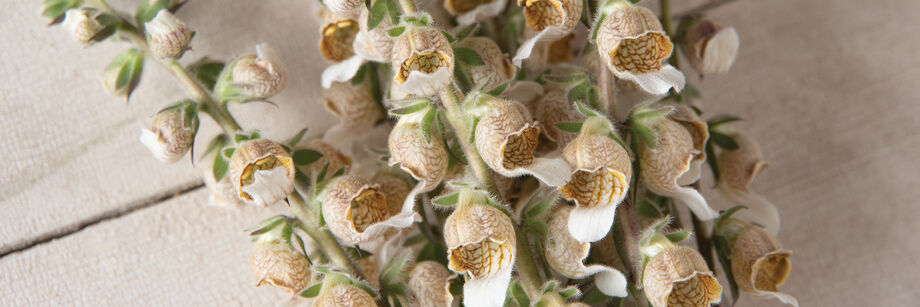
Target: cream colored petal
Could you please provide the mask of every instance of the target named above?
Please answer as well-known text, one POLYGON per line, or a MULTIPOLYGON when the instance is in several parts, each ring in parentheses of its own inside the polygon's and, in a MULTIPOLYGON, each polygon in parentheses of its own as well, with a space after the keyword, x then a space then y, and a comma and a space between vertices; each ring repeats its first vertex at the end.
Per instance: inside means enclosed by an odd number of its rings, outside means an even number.
POLYGON ((437 95, 439 91, 447 87, 452 80, 452 75, 450 71, 447 67, 442 67, 430 74, 419 71, 411 71, 406 81, 399 85, 399 87, 402 91, 419 96, 432 96, 437 95))
POLYGON ((464 306, 500 307, 504 306, 505 296, 507 292, 508 285, 510 284, 512 269, 510 265, 486 278, 479 279, 471 278, 464 283, 463 290, 463 302, 464 306))
POLYGON ((769 233, 774 236, 778 234, 781 224, 781 219, 778 210, 770 201, 756 193, 748 190, 743 190, 734 188, 724 183, 719 183, 717 187, 722 196, 731 202, 732 205, 743 206, 747 208, 738 211, 732 217, 760 225, 769 233))
POLYGON ((457 21, 460 26, 463 26, 475 23, 495 16, 502 12, 507 4, 507 0, 497 0, 480 5, 470 11, 457 16, 457 21))
POLYGON ((162 140, 158 134, 148 129, 142 129, 140 138, 140 142, 147 147, 156 159, 163 162, 172 163, 178 161, 184 154, 184 152, 180 155, 171 154, 167 149, 168 145, 162 140))
POLYGON ((256 170, 253 174, 254 180, 252 184, 241 187, 241 191, 248 194, 252 197, 252 203, 263 207, 272 205, 284 199, 293 189, 293 179, 288 177, 288 170, 284 167, 276 167, 269 170, 256 170))
POLYGON ((664 65, 659 71, 647 73, 640 73, 638 74, 626 71, 614 71, 614 75, 618 77, 636 82, 641 88, 650 93, 655 94, 665 94, 672 88, 679 92, 682 90, 686 82, 684 75, 677 69, 670 65, 664 65))
POLYGON ((761 291, 754 295, 763 298, 774 298, 779 300, 785 304, 794 306, 799 307, 799 303, 795 297, 789 294, 780 292, 775 292, 761 291))
POLYGON ((327 89, 331 87, 334 82, 349 82, 356 74, 365 60, 360 56, 355 55, 345 60, 327 67, 322 73, 321 78, 322 87, 327 89))
POLYGON ((408 287, 411 296, 417 306, 424 307, 437 307, 450 306, 453 299, 449 289, 451 280, 455 278, 442 264, 432 261, 424 261, 415 265, 409 275, 408 287))
POLYGON ((737 56, 740 45, 740 39, 738 34, 732 26, 721 30, 706 43, 699 69, 701 73, 708 74, 723 74, 728 72, 735 60, 737 56))
MULTIPOLYGON (((589 253, 590 244, 580 242, 570 234, 572 230, 572 221, 580 218, 575 216, 577 208, 573 209, 567 206, 561 206, 554 209, 550 218, 547 223, 548 232, 545 244, 546 260, 553 269, 568 278, 582 279, 594 275, 596 284, 603 293, 612 296, 625 297, 627 284, 625 276, 617 270, 603 265, 594 265, 586 266, 582 263, 589 253)), ((609 216, 613 216, 612 211, 609 216)), ((610 225, 605 226, 609 229, 610 225)))

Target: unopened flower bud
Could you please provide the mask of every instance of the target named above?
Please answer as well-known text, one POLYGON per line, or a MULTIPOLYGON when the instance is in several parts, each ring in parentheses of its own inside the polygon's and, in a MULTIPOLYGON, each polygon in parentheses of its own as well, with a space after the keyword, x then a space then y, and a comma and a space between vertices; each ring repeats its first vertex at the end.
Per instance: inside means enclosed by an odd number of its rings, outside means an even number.
POLYGON ((327 89, 323 89, 323 99, 324 105, 329 112, 338 117, 340 121, 339 125, 346 130, 359 132, 368 130, 374 126, 376 122, 384 117, 384 114, 374 98, 369 82, 362 82, 355 84, 352 82, 334 82, 331 87, 327 89))
POLYGON ((178 109, 170 109, 159 113, 155 116, 149 128, 142 130, 140 140, 151 152, 155 158, 163 162, 171 163, 177 161, 189 151, 193 144, 194 138, 198 128, 198 120, 197 115, 186 117, 185 111, 178 109))
POLYGON ((391 155, 389 165, 397 165, 427 186, 428 190, 433 189, 445 178, 447 172, 448 158, 448 153, 443 141, 438 133, 430 133, 430 140, 426 140, 419 123, 407 116, 401 118, 390 134, 388 144, 391 155))
POLYGON ((483 37, 472 37, 464 39, 457 46, 474 50, 479 55, 483 62, 483 65, 465 67, 474 85, 484 84, 484 88, 488 90, 509 81, 514 77, 515 69, 507 57, 493 40, 483 37))
POLYGON ((393 48, 392 61, 394 76, 394 82, 398 84, 401 90, 410 94, 421 96, 432 96, 448 86, 452 82, 454 67, 454 54, 449 42, 439 30, 429 27, 407 26, 406 30, 396 41, 393 48))
POLYGON ((75 9, 67 10, 63 24, 63 26, 69 31, 74 41, 86 45, 90 44, 93 37, 105 28, 91 15, 93 11, 86 9, 75 9))
POLYGON ((320 30, 321 37, 319 43, 319 48, 324 58, 329 61, 338 63, 353 56, 355 53, 352 45, 359 30, 359 24, 355 19, 336 17, 332 13, 328 13, 323 16, 326 20, 320 30))
POLYGON ((580 242, 570 234, 570 215, 572 208, 566 205, 560 205, 552 210, 546 224, 548 229, 545 241, 545 248, 546 260, 552 269, 568 278, 580 279, 595 275, 595 283, 602 292, 610 296, 627 297, 626 287, 628 283, 625 276, 617 270, 603 265, 594 265, 586 266, 583 262, 589 255, 591 244, 580 242))
POLYGON ((740 133, 734 132, 728 134, 739 147, 733 150, 722 150, 717 159, 717 164, 719 169, 718 192, 735 206, 744 206, 745 209, 738 211, 734 216, 739 219, 755 223, 763 227, 767 233, 774 235, 778 234, 780 227, 780 216, 776 207, 768 200, 750 189, 750 185, 753 181, 764 169, 767 165, 762 156, 759 146, 751 139, 740 133))
POLYGON ((669 91, 672 87, 679 91, 684 86, 685 80, 682 74, 678 70, 664 62, 671 54, 673 46, 670 40, 664 32, 657 16, 647 8, 629 4, 625 2, 619 2, 606 9, 610 11, 598 30, 596 42, 601 59, 617 78, 632 80, 639 84, 644 90, 654 94, 663 94, 669 91))
POLYGON ((701 194, 695 189, 681 186, 677 179, 690 170, 692 160, 697 153, 691 134, 684 126, 670 119, 664 118, 655 118, 649 124, 654 134, 654 147, 650 146, 642 141, 638 142, 638 153, 641 168, 640 179, 644 186, 654 193, 660 195, 675 198, 686 205, 701 219, 706 221, 714 219, 718 216, 717 212, 711 208, 701 194))
POLYGON ((362 307, 376 307, 377 305, 372 296, 364 290, 352 285, 341 283, 343 284, 331 285, 328 286, 325 284, 313 306, 320 307, 339 307, 343 306, 362 307))
POLYGON ((507 0, 444 0, 444 7, 450 14, 457 15, 457 22, 461 25, 467 25, 493 17, 502 12, 506 6, 507 0))
POLYGON ((759 227, 748 224, 737 235, 731 248, 731 268, 735 281, 742 290, 760 297, 774 297, 787 304, 798 306, 797 300, 790 295, 778 291, 777 287, 783 284, 791 271, 791 265, 789 259, 791 252, 783 250, 781 246, 777 240, 759 227))
POLYGON ((643 285, 648 299, 654 307, 687 306, 708 306, 721 301, 721 294, 722 288, 714 275, 707 266, 702 256, 694 249, 682 246, 672 246, 663 250, 649 260, 644 270, 643 277, 643 285))
POLYGON ((434 261, 424 261, 416 264, 409 274, 408 288, 410 297, 414 303, 413 306, 428 307, 433 307, 450 306, 453 298, 450 292, 450 282, 455 276, 448 271, 442 264, 434 261))
POLYGON ((287 242, 283 242, 278 234, 274 231, 262 235, 258 240, 250 261, 252 273, 257 281, 256 287, 266 284, 281 288, 292 294, 298 293, 308 286, 310 275, 310 264, 306 256, 297 251, 287 242))
POLYGON ((582 14, 583 6, 583 1, 573 0, 519 0, 518 5, 522 7, 527 27, 536 32, 536 35, 532 37, 523 43, 517 52, 513 60, 514 64, 520 66, 521 62, 530 56, 534 49, 537 43, 555 41, 564 37, 570 33, 578 23, 578 21, 582 14))
POLYGON ((333 13, 339 16, 344 17, 351 17, 356 15, 357 11, 363 9, 366 2, 359 0, 326 0, 321 2, 333 13))
POLYGON ((575 170, 567 184, 559 188, 563 197, 574 201, 576 205, 568 221, 568 229, 571 235, 580 242, 592 242, 601 240, 612 226, 617 206, 626 196, 632 176, 632 168, 630 159, 626 149, 612 138, 609 123, 598 117, 591 117, 584 122, 580 134, 564 148, 563 157, 575 170))
POLYGON ((167 10, 163 9, 158 12, 155 18, 145 24, 147 35, 147 40, 149 44, 151 53, 157 58, 174 60, 180 58, 187 49, 194 33, 186 25, 167 10))
POLYGON ((710 20, 704 20, 688 28, 683 41, 682 47, 689 60, 690 64, 698 71, 703 74, 722 74, 727 72, 734 62, 737 55, 740 44, 740 40, 738 34, 733 27, 726 28, 710 20))
POLYGON ((256 46, 257 55, 250 54, 242 56, 229 63, 219 78, 215 92, 223 99, 237 100, 242 102, 269 98, 279 93, 286 87, 287 75, 273 49, 264 43, 256 46))
POLYGON ((565 122, 578 122, 584 120, 584 115, 576 111, 568 99, 565 89, 559 86, 552 86, 547 91, 534 106, 534 115, 547 139, 555 142, 558 146, 563 147, 579 135, 576 133, 560 130, 555 124, 565 122))
POLYGON ((501 211, 487 204, 487 195, 467 189, 460 192, 457 208, 447 219, 444 226, 444 238, 448 249, 449 269, 460 274, 468 274, 469 278, 464 285, 463 302, 465 306, 501 306, 504 301, 506 290, 509 283, 516 252, 515 230, 511 219, 501 211))
POLYGON ((274 204, 282 200, 293 190, 295 170, 291 156, 278 144, 266 139, 256 139, 242 144, 233 154, 228 169, 232 182, 235 186, 240 199, 249 204, 253 204, 264 207, 274 204))

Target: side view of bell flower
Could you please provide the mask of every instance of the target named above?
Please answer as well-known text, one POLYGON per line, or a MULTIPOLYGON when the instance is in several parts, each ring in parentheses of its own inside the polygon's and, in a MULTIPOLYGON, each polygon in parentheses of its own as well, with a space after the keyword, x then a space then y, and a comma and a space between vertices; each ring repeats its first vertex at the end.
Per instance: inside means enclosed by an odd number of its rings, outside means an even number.
POLYGON ((188 113, 193 111, 180 106, 179 107, 167 109, 155 115, 149 128, 142 129, 140 140, 151 152, 155 158, 163 162, 172 163, 177 161, 189 151, 192 146, 198 129, 199 123, 197 115, 188 113))
POLYGON ((409 274, 408 285, 409 295, 413 306, 428 307, 450 306, 453 300, 453 296, 450 292, 450 286, 451 282, 456 276, 448 271, 442 264, 434 261, 423 261, 416 264, 411 270, 409 274))
POLYGON ((394 43, 391 61, 394 74, 393 81, 398 85, 400 90, 413 95, 424 96, 433 96, 443 89, 448 87, 452 81, 455 66, 453 50, 449 42, 442 32, 435 28, 427 26, 406 25, 405 30, 394 43))
POLYGON ((319 13, 323 21, 320 28, 320 32, 319 49, 322 56, 327 60, 331 62, 336 63, 343 61, 355 55, 353 44, 356 36, 359 31, 359 24, 355 19, 337 16, 328 11, 324 10, 319 13))
POLYGON ((228 172, 240 199, 246 203, 263 207, 272 205, 284 199, 294 189, 294 178, 295 172, 292 158, 279 144, 266 139, 257 139, 244 142, 234 152, 228 167, 228 172))
POLYGON ((92 42, 92 38, 104 29, 104 26, 94 19, 93 12, 87 9, 71 9, 66 11, 63 26, 71 35, 74 41, 84 45, 88 45, 92 42))
POLYGON ((149 44, 151 53, 156 57, 161 59, 174 60, 178 59, 187 51, 194 32, 185 24, 167 10, 163 9, 158 12, 155 18, 145 24, 147 35, 147 40, 149 44))
POLYGON ((462 26, 471 24, 494 17, 502 12, 507 4, 507 0, 444 0, 444 8, 451 14, 457 16, 457 23, 462 26))
POLYGON ((780 217, 777 208, 768 200, 750 189, 750 185, 753 181, 763 170, 768 165, 763 159, 761 151, 756 142, 740 133, 736 132, 729 132, 729 135, 739 147, 733 150, 722 150, 717 159, 717 164, 719 168, 719 181, 716 187, 721 194, 734 205, 745 206, 746 210, 741 210, 734 214, 735 218, 755 223, 764 227, 765 231, 775 236, 780 230, 780 217))
POLYGON ((486 194, 466 188, 460 192, 455 211, 446 219, 444 226, 444 238, 448 248, 449 270, 469 276, 463 287, 463 306, 499 307, 503 305, 510 280, 516 253, 515 231, 512 220, 500 210, 489 205, 486 194))
POLYGON ((665 247, 655 255, 649 255, 650 259, 643 272, 643 285, 647 297, 654 307, 687 306, 708 306, 721 301, 722 288, 713 272, 709 270, 703 257, 695 250, 691 248, 672 244, 665 247))
POLYGON ((673 45, 663 30, 657 16, 647 8, 630 4, 625 1, 619 1, 600 9, 607 17, 601 23, 597 33, 596 41, 601 60, 617 78, 632 80, 645 90, 653 94, 665 94, 672 88, 678 91, 682 89, 686 81, 682 73, 664 61, 671 56, 673 45))
POLYGON ((478 106, 476 110, 471 112, 479 113, 479 120, 475 128, 475 146, 487 165, 497 173, 507 177, 516 177, 524 175, 531 175, 551 186, 559 186, 564 185, 571 171, 568 164, 562 158, 538 158, 533 155, 539 138, 539 129, 532 120, 529 112, 521 103, 481 94, 478 98, 478 106))
POLYGON ((555 124, 565 122, 579 122, 585 119, 584 115, 576 111, 568 99, 565 88, 558 86, 545 86, 545 94, 534 105, 532 109, 535 117, 539 123, 540 127, 546 138, 556 143, 559 148, 563 148, 579 135, 576 133, 570 132, 559 129, 555 124))
POLYGON ((777 288, 785 282, 791 270, 791 264, 788 258, 793 254, 783 249, 779 242, 771 235, 759 227, 739 220, 734 220, 729 222, 738 223, 740 229, 733 237, 733 242, 731 246, 731 269, 735 280, 741 289, 763 299, 775 298, 788 305, 799 306, 798 302, 793 296, 780 292, 777 288))
POLYGON ((488 90, 509 81, 514 77, 516 69, 511 63, 507 56, 503 53, 498 45, 493 40, 483 37, 469 37, 459 42, 456 46, 470 49, 476 52, 483 61, 483 65, 466 67, 466 70, 470 77, 474 85, 484 85, 483 88, 488 90))
POLYGON ((360 82, 356 84, 352 82, 336 82, 329 88, 323 89, 322 100, 326 110, 339 118, 339 124, 329 130, 340 129, 349 132, 360 133, 373 127, 380 119, 384 118, 384 113, 378 105, 374 98, 369 82, 360 82))
MULTIPOLYGON (((362 8, 357 15, 357 33, 351 38, 352 42, 348 53, 349 57, 339 57, 341 60, 325 69, 321 76, 321 83, 324 88, 329 88, 333 82, 346 82, 350 81, 367 61, 380 62, 391 62, 392 52, 395 39, 391 37, 387 34, 387 30, 393 25, 389 18, 383 18, 375 28, 371 29, 368 25, 370 14, 368 10, 362 8)), ((345 45, 338 48, 344 50, 345 45)), ((349 24, 349 30, 353 29, 349 24)))
POLYGON ((674 109, 668 116, 670 119, 684 126, 689 133, 693 142, 693 148, 694 154, 691 160, 689 170, 678 178, 678 184, 683 186, 691 184, 699 180, 702 174, 702 166, 706 161, 705 145, 709 138, 709 133, 707 124, 686 104, 666 104, 674 109))
POLYGON ((740 39, 736 30, 732 27, 725 27, 710 20, 703 20, 688 28, 683 40, 682 48, 692 67, 702 74, 723 74, 728 72, 735 60, 737 56, 740 45, 740 39))
POLYGON ((245 55, 237 58, 228 64, 221 73, 215 87, 215 93, 222 99, 244 102, 269 98, 281 92, 287 86, 287 73, 273 49, 266 44, 256 45, 256 54, 245 55))
POLYGON ((388 145, 390 153, 389 166, 398 166, 420 182, 413 188, 405 199, 406 206, 410 206, 419 194, 435 189, 445 178, 448 170, 448 152, 441 135, 433 131, 429 135, 430 139, 426 138, 421 125, 421 112, 400 117, 395 127, 391 130, 388 140, 388 145))
POLYGON ((570 33, 578 23, 583 11, 583 1, 573 0, 519 0, 518 5, 523 8, 527 27, 537 33, 522 44, 513 58, 513 62, 516 66, 520 66, 523 60, 530 57, 538 43, 549 42, 555 41, 564 37, 570 33))
POLYGON ((275 229, 259 236, 250 261, 251 269, 253 275, 257 281, 255 286, 260 286, 266 284, 280 288, 292 294, 298 293, 307 287, 310 280, 310 263, 306 256, 299 252, 288 242, 283 241, 280 234, 275 229))
POLYGON ((330 11, 336 15, 343 17, 352 17, 356 15, 360 10, 365 8, 365 2, 358 0, 326 0, 322 2, 326 7, 330 11))
POLYGON ((303 143, 295 147, 295 149, 307 149, 315 151, 322 155, 318 160, 308 165, 299 167, 305 174, 312 177, 318 175, 327 163, 329 165, 327 171, 333 173, 338 172, 341 168, 345 174, 350 172, 352 165, 352 158, 343 154, 331 145, 318 138, 312 138, 302 142, 303 143))
POLYGON ((322 205, 322 214, 329 228, 335 236, 347 244, 354 245, 380 238, 384 233, 393 228, 405 228, 411 226, 419 217, 413 210, 413 206, 402 206, 398 212, 391 212, 386 200, 386 196, 381 190, 380 185, 373 184, 362 178, 351 175, 346 175, 335 179, 325 190, 322 205))
POLYGON ((598 264, 586 266, 583 262, 588 257, 591 247, 590 243, 584 243, 577 240, 569 232, 572 208, 566 205, 559 205, 551 211, 547 224, 548 229, 544 244, 546 260, 552 269, 568 278, 579 279, 595 276, 595 283, 599 290, 609 296, 624 297, 628 296, 627 289, 628 281, 622 273, 614 268, 598 264))
POLYGON ((345 277, 335 274, 331 274, 324 277, 322 288, 313 305, 317 307, 338 307, 342 306, 361 307, 377 307, 375 299, 366 291, 354 285, 345 277))
POLYGON ((574 170, 568 183, 558 189, 562 196, 575 202, 575 208, 571 210, 567 228, 571 236, 579 242, 594 242, 604 238, 613 225, 617 206, 621 203, 627 194, 632 176, 632 164, 627 150, 611 137, 618 137, 607 121, 599 117, 590 117, 583 123, 581 133, 564 148, 563 157, 574 170))
POLYGON ((653 147, 642 141, 638 142, 637 154, 640 160, 641 171, 639 175, 641 183, 654 193, 660 195, 674 198, 686 205, 701 219, 705 221, 714 220, 719 214, 710 207, 701 194, 695 189, 682 186, 678 183, 678 179, 690 170, 691 162, 698 153, 694 146, 693 138, 688 130, 680 124, 665 117, 657 117, 649 120, 648 125, 653 131, 654 136, 653 147))

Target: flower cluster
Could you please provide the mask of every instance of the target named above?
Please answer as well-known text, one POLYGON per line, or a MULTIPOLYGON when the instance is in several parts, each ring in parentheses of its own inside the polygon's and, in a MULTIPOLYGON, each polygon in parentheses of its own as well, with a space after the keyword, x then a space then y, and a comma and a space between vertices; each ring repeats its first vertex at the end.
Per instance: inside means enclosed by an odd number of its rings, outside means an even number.
POLYGON ((424 13, 410 0, 326 0, 317 5, 317 51, 329 64, 321 78, 323 89, 314 102, 339 120, 323 134, 306 139, 304 130, 287 140, 271 140, 238 124, 227 105, 270 100, 286 88, 288 73, 278 53, 263 43, 254 52, 223 61, 205 58, 184 66, 177 61, 188 56, 195 31, 176 16, 184 1, 144 0, 132 19, 101 1, 45 0, 41 14, 63 24, 75 41, 86 46, 119 37, 134 46, 116 57, 103 72, 103 87, 114 96, 128 98, 139 84, 147 58, 170 72, 188 93, 154 116, 139 138, 156 159, 172 164, 187 154, 205 160, 205 181, 211 191, 210 204, 227 207, 283 205, 290 213, 269 218, 251 232, 255 244, 250 263, 257 285, 273 285, 314 306, 596 306, 615 299, 654 306, 708 306, 728 300, 738 300, 738 290, 798 306, 796 299, 778 289, 791 272, 790 253, 778 243, 779 211, 750 186, 766 165, 757 144, 729 124, 738 119, 727 115, 709 116, 679 66, 677 53, 683 53, 696 74, 728 73, 740 47, 739 33, 698 14, 674 20, 666 1, 661 1, 661 17, 635 0, 445 0, 424 13), (193 155, 202 113, 222 128, 199 157, 193 155), (703 164, 708 164, 727 203, 715 204, 700 193, 703 164), (386 147, 364 144, 360 136, 388 134, 386 147), (689 213, 694 221, 693 232, 681 228, 680 212, 689 213), (716 257, 730 284, 723 288, 716 273, 716 257), (696 249, 683 242, 692 235, 698 237, 696 249))

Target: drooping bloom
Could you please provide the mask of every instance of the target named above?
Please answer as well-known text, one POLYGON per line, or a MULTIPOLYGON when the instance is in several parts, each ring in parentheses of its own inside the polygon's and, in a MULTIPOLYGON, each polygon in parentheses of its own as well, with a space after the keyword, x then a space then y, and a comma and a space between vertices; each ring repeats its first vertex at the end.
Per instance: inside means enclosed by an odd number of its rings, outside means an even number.
POLYGON ((564 148, 563 157, 574 170, 568 183, 559 188, 563 197, 574 201, 576 205, 568 220, 568 231, 577 241, 586 243, 602 240, 613 224, 617 207, 627 194, 632 176, 632 165, 626 149, 612 138, 616 135, 605 120, 599 117, 590 117, 584 122, 580 134, 564 148))
POLYGON ((150 127, 142 130, 140 140, 151 152, 155 158, 163 162, 171 163, 177 161, 189 151, 193 144, 194 138, 198 128, 198 120, 197 116, 186 118, 186 110, 177 108, 163 111, 159 113, 154 117, 150 127))
POLYGON ((655 94, 663 94, 674 88, 679 91, 683 88, 685 81, 684 76, 675 68, 664 61, 671 56, 673 45, 663 30, 657 16, 647 8, 629 4, 623 1, 604 9, 607 17, 601 24, 597 34, 596 42, 601 59, 616 77, 634 81, 646 91, 655 94))
POLYGON ((484 89, 488 90, 509 81, 514 77, 515 69, 507 57, 493 40, 483 37, 469 37, 458 43, 456 46, 471 49, 477 53, 483 61, 483 65, 466 67, 466 70, 470 77, 474 85, 484 84, 484 89))
POLYGON ((780 292, 777 288, 784 283, 791 270, 791 264, 788 258, 793 254, 783 249, 777 240, 759 227, 735 219, 733 222, 743 225, 735 238, 731 248, 731 269, 735 280, 741 289, 758 297, 767 298, 773 297, 787 304, 798 306, 798 301, 791 295, 780 292))
POLYGON ((703 74, 723 74, 727 72, 733 64, 738 52, 740 45, 740 41, 737 31, 732 27, 727 28, 710 20, 704 20, 687 29, 682 46, 684 53, 688 58, 691 65, 699 72, 703 74))
POLYGON ((425 26, 407 26, 404 32, 395 42, 391 59, 394 76, 393 81, 399 85, 400 90, 410 94, 421 96, 433 96, 446 87, 452 82, 454 67, 454 54, 449 42, 445 36, 437 29, 425 26))
POLYGON ((365 2, 360 0, 326 0, 321 2, 333 13, 339 16, 346 17, 350 17, 356 15, 357 12, 365 7, 365 2))
POLYGON ((91 11, 87 9, 69 9, 66 13, 63 23, 64 28, 67 29, 74 41, 86 45, 91 43, 93 37, 104 29, 104 27, 90 15, 91 11))
POLYGON ((707 124, 689 107, 685 104, 670 104, 675 110, 669 114, 669 118, 682 125, 690 134, 693 144, 693 150, 694 154, 690 164, 690 169, 679 177, 677 181, 679 185, 686 185, 691 184, 700 179, 702 171, 702 166, 706 160, 705 145, 709 138, 709 134, 707 124))
POLYGON ((641 169, 640 180, 646 188, 656 194, 675 198, 686 205, 701 219, 706 221, 714 219, 718 216, 717 212, 711 208, 701 194, 695 189, 681 186, 678 182, 679 178, 690 170, 691 162, 698 153, 695 148, 693 138, 687 128, 672 120, 665 118, 656 118, 651 120, 649 124, 654 134, 654 147, 648 145, 642 141, 638 142, 638 154, 641 169))
POLYGON ((523 60, 529 57, 537 43, 554 41, 562 38, 569 34, 575 27, 582 14, 583 6, 583 2, 576 0, 519 0, 518 5, 522 7, 524 11, 526 26, 537 33, 532 37, 523 43, 518 50, 513 60, 514 65, 520 66, 523 60))
POLYGON ((415 114, 400 117, 396 125, 390 133, 388 144, 391 156, 389 162, 391 166, 398 166, 419 181, 406 198, 407 206, 414 202, 417 195, 434 189, 444 180, 447 173, 448 159, 448 153, 441 135, 432 131, 427 140, 420 125, 420 118, 415 114))
POLYGON ((578 136, 577 133, 565 131, 558 128, 556 124, 564 122, 581 122, 585 116, 574 109, 573 104, 569 102, 564 88, 560 86, 543 86, 546 90, 544 95, 533 105, 534 115, 540 125, 540 127, 547 139, 555 142, 558 146, 563 147, 578 136))
POLYGON ((572 208, 566 205, 562 205, 553 209, 547 222, 548 229, 545 241, 546 260, 552 269, 568 278, 581 279, 594 275, 596 287, 608 296, 627 297, 626 287, 628 283, 626 277, 619 271, 613 268, 598 264, 586 266, 583 262, 588 256, 591 244, 580 242, 570 234, 570 215, 572 208))
POLYGON ((457 21, 459 25, 464 26, 488 19, 501 13, 506 6, 507 0, 444 0, 444 8, 451 14, 457 16, 457 21))
POLYGON ((163 9, 158 12, 155 18, 145 24, 147 35, 147 40, 149 44, 151 53, 157 58, 174 60, 180 58, 187 49, 192 37, 193 31, 190 30, 187 25, 177 18, 167 10, 163 9))
POLYGON ((427 307, 433 307, 450 306, 453 299, 449 289, 451 280, 457 276, 448 271, 442 264, 434 261, 424 261, 418 263, 414 266, 409 274, 408 288, 410 297, 414 306, 427 307))
POLYGON ((265 44, 256 45, 256 53, 242 56, 229 63, 221 74, 214 90, 221 98, 235 100, 242 102, 269 98, 279 93, 286 87, 287 79, 287 74, 279 59, 272 48, 265 44))
POLYGON ((778 234, 780 227, 780 217, 777 208, 768 200, 750 189, 750 185, 753 181, 763 170, 767 165, 756 142, 740 133, 734 132, 729 135, 739 147, 734 150, 723 150, 716 161, 719 168, 719 182, 717 186, 719 192, 727 199, 735 205, 747 207, 746 209, 738 211, 734 216, 739 219, 755 223, 764 227, 765 231, 773 235, 778 234))
POLYGON ((250 261, 252 274, 257 281, 256 286, 260 286, 266 284, 283 289, 292 294, 298 293, 307 287, 310 277, 310 263, 306 257, 295 249, 289 242, 284 242, 277 230, 260 235, 250 261))
POLYGON ((643 278, 643 284, 647 298, 654 307, 687 306, 708 306, 721 301, 721 294, 722 288, 717 279, 707 266, 702 256, 694 249, 682 246, 670 246, 665 248, 651 258, 644 269, 643 278))
POLYGON ((387 30, 393 25, 389 18, 384 18, 376 27, 372 29, 367 25, 370 17, 370 12, 365 9, 361 9, 357 18, 358 26, 358 32, 354 35, 352 44, 349 49, 352 55, 326 68, 321 75, 321 83, 324 88, 329 88, 333 82, 346 82, 352 79, 357 73, 366 61, 381 62, 391 62, 393 46, 395 40, 387 34, 387 30))
POLYGON ((448 249, 449 269, 460 274, 467 274, 469 278, 464 285, 463 305, 468 306, 476 306, 493 307, 502 306, 510 280, 516 253, 515 232, 511 219, 501 211, 487 204, 487 195, 466 189, 460 192, 456 209, 446 220, 444 228, 444 236, 448 249))
POLYGON ((336 128, 329 129, 340 129, 357 133, 363 132, 368 130, 374 126, 376 122, 384 117, 384 113, 378 105, 374 98, 369 82, 360 82, 356 84, 352 82, 335 82, 329 89, 323 89, 323 104, 329 112, 338 117, 340 121, 336 128))
POLYGON ((293 190, 295 173, 293 161, 290 155, 278 144, 266 139, 258 139, 244 142, 235 151, 228 166, 228 172, 240 199, 249 204, 253 204, 264 207, 274 204, 284 199, 293 190))
POLYGON ((532 121, 528 110, 519 102, 500 99, 482 94, 480 98, 481 115, 475 130, 475 145, 483 159, 490 168, 502 175, 508 177, 515 177, 525 175, 532 175, 548 185, 555 186, 561 186, 566 182, 570 169, 567 163, 559 158, 538 158, 534 156, 534 151, 537 145, 539 134, 539 129, 532 121))
POLYGON ((353 245, 370 241, 379 237, 392 228, 404 228, 409 226, 419 217, 413 210, 413 206, 402 206, 399 211, 393 213, 387 203, 386 196, 381 190, 380 185, 371 183, 364 179, 350 175, 346 175, 333 180, 326 189, 322 205, 322 214, 329 228, 335 236, 347 244, 353 245))

